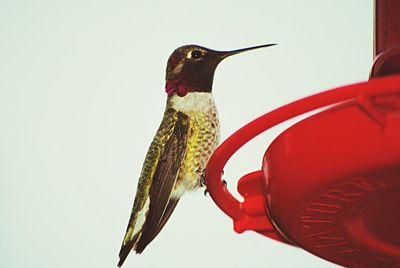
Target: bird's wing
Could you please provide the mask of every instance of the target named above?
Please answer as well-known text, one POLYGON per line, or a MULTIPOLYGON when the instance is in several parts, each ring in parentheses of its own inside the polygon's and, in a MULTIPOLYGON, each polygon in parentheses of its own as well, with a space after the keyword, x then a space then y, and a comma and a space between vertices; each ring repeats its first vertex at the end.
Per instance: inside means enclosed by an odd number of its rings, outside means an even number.
POLYGON ((144 164, 131 216, 119 256, 120 260, 117 266, 121 266, 129 253, 133 248, 137 253, 141 253, 160 231, 176 206, 178 200, 170 198, 173 187, 178 176, 181 165, 184 158, 190 129, 189 124, 189 117, 181 112, 170 111, 165 114, 159 130, 151 145, 144 164), (148 211, 145 211, 145 219, 139 231, 135 230, 135 226, 138 220, 138 214, 146 209, 146 202, 149 198, 148 211))

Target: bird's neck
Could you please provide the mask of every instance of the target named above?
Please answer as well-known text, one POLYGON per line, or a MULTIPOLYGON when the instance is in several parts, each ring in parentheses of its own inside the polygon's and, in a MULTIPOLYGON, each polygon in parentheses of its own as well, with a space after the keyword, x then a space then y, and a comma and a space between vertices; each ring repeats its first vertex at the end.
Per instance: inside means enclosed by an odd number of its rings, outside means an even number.
POLYGON ((215 109, 215 105, 213 97, 210 92, 188 92, 185 96, 181 97, 178 95, 172 95, 167 98, 167 106, 181 112, 187 113, 196 112, 203 112, 205 113, 215 109))

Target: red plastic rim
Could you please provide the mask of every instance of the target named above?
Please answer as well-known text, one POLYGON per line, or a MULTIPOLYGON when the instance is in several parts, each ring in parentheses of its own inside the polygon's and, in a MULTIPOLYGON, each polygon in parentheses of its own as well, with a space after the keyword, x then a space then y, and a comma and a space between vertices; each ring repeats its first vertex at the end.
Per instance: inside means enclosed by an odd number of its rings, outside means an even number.
MULTIPOLYGON (((239 221, 244 216, 245 212, 243 203, 234 198, 224 185, 221 177, 224 167, 232 155, 246 143, 253 138, 272 127, 296 116, 327 106, 347 101, 356 101, 365 103, 365 99, 371 99, 378 96, 383 105, 385 105, 385 95, 400 94, 400 75, 387 77, 371 79, 370 81, 359 83, 337 88, 313 95, 288 104, 261 116, 241 128, 224 141, 216 150, 209 160, 206 170, 206 184, 210 195, 219 208, 235 221, 239 221)), ((392 108, 393 104, 387 105, 392 108)), ((377 117, 379 121, 379 115, 377 117)))

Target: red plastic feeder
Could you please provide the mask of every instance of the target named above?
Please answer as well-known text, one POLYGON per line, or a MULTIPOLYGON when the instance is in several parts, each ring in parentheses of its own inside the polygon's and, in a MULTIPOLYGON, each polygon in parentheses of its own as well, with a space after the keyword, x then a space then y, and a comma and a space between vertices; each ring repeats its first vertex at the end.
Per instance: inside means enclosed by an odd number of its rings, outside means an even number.
MULTIPOLYGON (((327 91, 299 100, 261 116, 240 129, 221 144, 210 159, 206 172, 207 186, 211 196, 218 206, 233 219, 235 232, 252 230, 274 239, 300 247, 327 260, 348 267, 400 267, 400 75, 393 75, 327 91), (330 105, 326 110, 305 119, 290 127, 277 137, 267 149, 262 162, 262 169, 243 176, 238 182, 238 191, 244 198, 243 203, 236 200, 221 182, 222 171, 229 158, 249 140, 268 129, 291 118, 330 105)), ((400 1, 376 1, 376 61, 371 73, 373 77, 400 73, 400 55, 399 51, 400 35, 395 20, 400 21, 400 1)))

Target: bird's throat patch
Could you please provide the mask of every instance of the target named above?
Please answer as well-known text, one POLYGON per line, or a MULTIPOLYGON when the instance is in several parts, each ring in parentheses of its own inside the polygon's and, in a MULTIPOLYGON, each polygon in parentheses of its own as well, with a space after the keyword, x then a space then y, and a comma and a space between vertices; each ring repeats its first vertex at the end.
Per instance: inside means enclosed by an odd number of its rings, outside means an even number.
POLYGON ((177 96, 183 97, 187 95, 189 91, 179 80, 170 80, 166 82, 165 90, 168 96, 179 95, 177 96))

